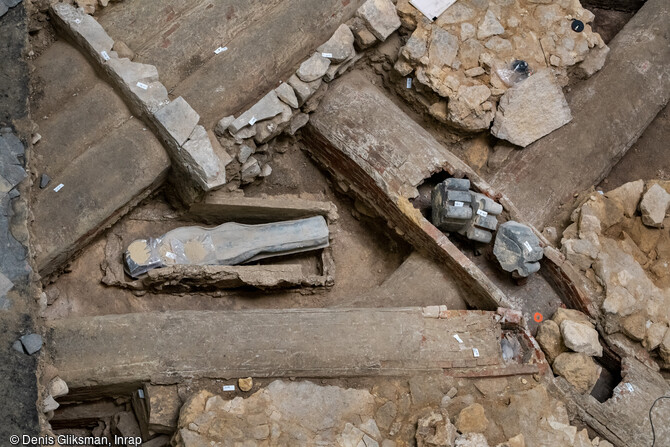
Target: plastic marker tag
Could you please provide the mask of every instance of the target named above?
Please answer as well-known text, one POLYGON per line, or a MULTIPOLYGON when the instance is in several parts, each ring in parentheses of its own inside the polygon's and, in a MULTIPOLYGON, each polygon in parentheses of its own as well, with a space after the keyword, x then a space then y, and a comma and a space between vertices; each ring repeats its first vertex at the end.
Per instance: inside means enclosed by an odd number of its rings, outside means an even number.
POLYGON ((249 121, 249 125, 254 125, 257 121, 256 117, 254 115, 249 121))
POLYGON ((455 201, 454 203, 454 207, 463 207, 464 205, 464 203, 460 201, 455 201))
POLYGON ((176 260, 176 255, 174 253, 170 252, 166 252, 165 256, 170 259, 175 260, 176 260))
POLYGON ((223 52, 227 51, 228 48, 226 47, 218 47, 218 48, 214 50, 215 55, 216 54, 219 54, 223 52))
POLYGON ((146 90, 148 89, 148 85, 141 82, 137 82, 136 86, 142 89, 146 90))
POLYGON ((407 78, 406 81, 406 88, 408 88, 408 89, 412 87, 412 78, 407 78))
POLYGON ((472 348, 473 354, 474 357, 477 358, 481 355, 480 354, 477 348, 472 348))
POLYGON ((144 391, 142 389, 138 389, 138 394, 139 398, 144 399, 144 391))
POLYGON ((235 391, 235 385, 224 385, 223 387, 223 391, 235 391))
POLYGON ((477 214, 483 217, 487 217, 488 215, 489 214, 485 211, 481 210, 477 210, 476 214, 477 214))
POLYGON ((333 54, 331 53, 321 53, 322 57, 327 58, 332 58, 333 56, 333 54))
POLYGON ((110 57, 106 51, 101 51, 101 55, 102 57, 105 61, 109 61, 110 59, 110 57))
POLYGON ((59 192, 64 186, 64 184, 60 183, 62 184, 60 184, 54 188, 55 193, 56 192, 59 192))
POLYGON ((463 343, 463 341, 458 334, 454 334, 453 336, 458 342, 459 343, 463 343))
POLYGON ((523 246, 524 244, 524 246, 527 250, 528 252, 532 252, 532 248, 528 241, 524 241, 523 246))

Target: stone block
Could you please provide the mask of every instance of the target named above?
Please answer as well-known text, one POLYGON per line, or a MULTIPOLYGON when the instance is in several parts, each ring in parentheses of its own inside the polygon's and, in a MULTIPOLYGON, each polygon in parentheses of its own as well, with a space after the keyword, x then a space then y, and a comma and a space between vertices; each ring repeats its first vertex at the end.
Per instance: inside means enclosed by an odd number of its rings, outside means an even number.
POLYGON ((525 147, 571 121, 572 117, 570 109, 561 89, 550 70, 542 70, 511 88, 501 97, 491 131, 494 136, 508 141, 519 146, 525 147))
POLYGON ((248 125, 252 125, 256 122, 265 120, 273 117, 281 113, 283 109, 282 104, 275 91, 272 90, 260 100, 231 123, 228 128, 231 134, 235 134, 248 125))
POLYGON ((8 292, 12 289, 14 285, 12 281, 7 278, 1 271, 0 273, 0 297, 2 297, 6 296, 8 292))
POLYGON ((625 216, 631 218, 633 217, 638 207, 644 188, 644 180, 638 180, 633 182, 629 182, 613 190, 606 193, 606 197, 619 201, 623 207, 625 216))
POLYGON ((177 146, 182 146, 193 132, 200 118, 199 116, 184 99, 180 96, 153 114, 159 126, 159 130, 163 130, 164 138, 170 139, 175 142, 177 146))
POLYGON ((21 343, 28 354, 31 355, 39 351, 43 344, 42 337, 38 334, 27 334, 20 337, 21 343))
POLYGON ((565 345, 570 349, 576 352, 581 352, 590 356, 602 356, 603 349, 598 340, 598 332, 589 325, 583 324, 568 320, 564 320, 560 325, 561 332, 565 345))
POLYGON ((27 176, 22 162, 24 151, 24 146, 17 136, 10 132, 4 132, 0 134, 0 172, 2 176, 0 193, 4 192, 8 192, 21 182, 27 176))
POLYGON ((555 373, 563 377, 576 388, 579 393, 584 394, 590 393, 593 387, 596 383, 600 375, 601 368, 596 365, 592 358, 583 353, 577 353, 565 352, 556 358, 552 366, 555 373))
POLYGON ((653 184, 643 196, 639 206, 642 216, 642 222, 647 226, 657 228, 662 228, 666 213, 670 204, 670 194, 658 184, 653 184))
POLYGON ((115 41, 110 37, 96 19, 71 5, 66 3, 55 3, 52 7, 52 11, 78 42, 82 44, 92 52, 97 60, 102 63, 106 63, 115 41), (103 51, 107 54, 107 58, 104 58, 103 51))
POLYGON ((563 342, 559 326, 552 320, 546 320, 539 325, 536 337, 535 337, 543 351, 549 363, 552 364, 557 356, 567 351, 567 348, 563 342))
POLYGON ((65 381, 59 377, 55 377, 49 382, 48 389, 49 394, 55 398, 67 395, 69 391, 68 387, 65 381))
POLYGON ((581 63, 577 67, 576 74, 583 79, 586 79, 590 77, 600 70, 604 66, 610 49, 607 45, 600 48, 596 47, 592 48, 581 63))
POLYGON ((175 157, 181 161, 184 169, 191 174, 193 179, 202 187, 204 191, 208 191, 224 185, 226 182, 225 169, 221 169, 221 161, 215 152, 209 135, 203 126, 197 125, 189 137, 175 157))
POLYGON ((296 72, 297 77, 304 82, 312 82, 319 79, 325 75, 331 63, 331 60, 322 56, 322 53, 315 53, 308 59, 302 63, 296 72))
POLYGON ((457 417, 455 425, 459 432, 464 433, 480 433, 485 431, 488 426, 488 420, 486 417, 484 409, 482 405, 477 403, 474 403, 464 408, 457 417))
POLYGON ((300 105, 301 106, 315 93, 322 83, 322 79, 307 83, 302 81, 296 75, 292 75, 287 82, 290 86, 294 88, 297 97, 300 105))
POLYGON ((582 324, 588 325, 593 328, 595 327, 588 316, 578 310, 562 308, 558 308, 552 317, 552 319, 560 328, 560 326, 564 320, 568 320, 576 322, 582 324))
POLYGON ((356 15, 363 20, 372 34, 381 41, 385 41, 391 33, 400 27, 401 23, 393 3, 389 0, 367 0, 357 11, 356 15))
POLYGON ((176 430, 178 417, 182 402, 179 396, 177 386, 175 385, 157 385, 145 384, 144 387, 145 400, 147 405, 149 429, 159 433, 171 434, 176 430))
POLYGON ((354 36, 350 29, 346 24, 341 24, 329 40, 317 48, 316 52, 330 54, 333 55, 327 58, 333 63, 341 63, 353 56, 355 52, 354 45, 354 36))
POLYGON ((286 83, 282 83, 280 86, 275 89, 275 91, 279 99, 293 108, 296 109, 299 107, 298 100, 295 93, 294 89, 290 85, 286 83))

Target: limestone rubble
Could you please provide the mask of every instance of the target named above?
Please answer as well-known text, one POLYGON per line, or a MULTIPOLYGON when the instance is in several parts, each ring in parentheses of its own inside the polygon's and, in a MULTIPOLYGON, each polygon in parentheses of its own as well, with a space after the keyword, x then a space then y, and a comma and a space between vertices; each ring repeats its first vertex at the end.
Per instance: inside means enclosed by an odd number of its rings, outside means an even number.
POLYGON ((501 130, 504 126, 499 121, 493 134, 518 145, 524 146, 566 123, 571 117, 559 86, 567 84, 567 69, 585 60, 594 51, 598 50, 599 58, 595 58, 582 71, 586 77, 601 68, 607 53, 606 46, 598 34, 592 31, 590 25, 594 16, 577 1, 539 2, 528 0, 513 2, 478 2, 471 0, 460 0, 453 4, 436 21, 430 22, 406 0, 398 0, 397 8, 405 30, 410 33, 395 65, 395 70, 402 76, 414 78, 418 82, 417 94, 430 90, 438 98, 448 98, 450 112, 447 122, 455 127, 469 131, 487 130, 496 114, 496 105, 507 90, 525 82, 525 73, 515 73, 512 64, 513 60, 522 60, 526 62, 532 75, 544 71, 547 82, 538 82, 538 97, 521 95, 519 105, 509 115, 520 114, 525 117, 528 135, 518 138, 501 130), (586 24, 583 31, 577 33, 571 29, 572 20, 580 20, 586 24), (547 108, 542 115, 532 111, 534 107, 541 107, 546 100, 547 108), (558 107, 549 105, 558 101, 558 107))
POLYGON ((670 337, 666 336, 670 322, 670 242, 670 219, 667 215, 667 200, 670 184, 666 182, 638 180, 621 186, 615 190, 601 194, 594 193, 573 213, 571 225, 566 228, 561 243, 563 253, 567 259, 582 270, 600 297, 600 303, 604 316, 603 327, 608 334, 619 332, 638 342, 647 350, 654 354, 663 368, 670 368, 670 337))

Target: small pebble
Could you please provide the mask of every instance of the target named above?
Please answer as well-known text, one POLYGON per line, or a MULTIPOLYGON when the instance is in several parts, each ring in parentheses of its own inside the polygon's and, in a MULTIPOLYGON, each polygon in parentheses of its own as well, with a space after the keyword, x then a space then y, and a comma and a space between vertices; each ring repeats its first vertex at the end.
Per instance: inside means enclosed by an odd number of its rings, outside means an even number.
POLYGON ((246 378, 242 378, 238 379, 238 386, 241 391, 246 392, 250 391, 252 389, 253 385, 253 380, 250 376, 246 378))
POLYGON ((51 178, 46 174, 42 174, 40 180, 40 189, 43 189, 47 187, 51 180, 51 178))

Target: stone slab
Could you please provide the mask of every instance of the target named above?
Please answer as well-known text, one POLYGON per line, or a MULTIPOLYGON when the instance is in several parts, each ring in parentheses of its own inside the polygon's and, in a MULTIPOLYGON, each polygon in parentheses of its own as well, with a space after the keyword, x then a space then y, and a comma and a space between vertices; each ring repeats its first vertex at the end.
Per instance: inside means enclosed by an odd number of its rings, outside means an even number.
POLYGON ((303 131, 303 136, 312 154, 337 177, 345 180, 354 192, 381 215, 386 217, 391 225, 418 249, 426 252, 445 266, 446 271, 459 281, 467 294, 468 303, 475 308, 493 310, 499 306, 508 307, 505 295, 441 232, 435 227, 409 202, 418 195, 417 186, 436 172, 442 171, 466 173, 470 171, 464 163, 436 141, 428 132, 410 118, 378 89, 357 73, 350 73, 333 83, 303 131))
POLYGON ((101 139, 75 160, 53 180, 50 186, 43 190, 36 190, 36 198, 33 208, 34 220, 31 230, 38 268, 41 274, 46 276, 126 212, 128 208, 159 186, 164 179, 170 166, 170 161, 161 144, 151 132, 143 130, 142 124, 136 120, 131 120, 115 131, 114 138, 101 139), (60 184, 65 185, 57 192, 53 189, 60 184))
POLYGON ((180 96, 175 99, 155 113, 154 116, 159 126, 159 130, 166 133, 168 137, 175 141, 178 146, 182 146, 193 132, 200 118, 197 112, 188 104, 184 98, 180 96))
POLYGON ((317 215, 322 215, 331 223, 337 219, 337 207, 331 202, 327 202, 303 199, 299 197, 290 195, 283 196, 247 197, 236 195, 232 195, 223 191, 216 191, 208 194, 202 202, 192 205, 189 210, 189 214, 198 219, 211 224, 218 224, 231 221, 251 224, 302 218, 317 215))
POLYGON ((414 374, 418 372, 439 371, 446 367, 465 370, 483 366, 499 366, 502 362, 499 340, 500 330, 493 313, 455 311, 446 313, 442 319, 425 317, 420 307, 388 309, 293 309, 219 312, 205 311, 156 312, 56 320, 48 322, 46 348, 52 355, 60 376, 73 388, 150 380, 154 383, 171 383, 185 378, 264 377, 288 376, 305 377, 340 377, 414 374), (472 346, 479 348, 480 358, 473 357, 472 346), (456 333, 464 340, 462 345, 452 335, 456 333))
MULTIPOLYGON (((75 95, 62 99, 58 109, 49 115, 35 113, 33 119, 37 122, 42 139, 33 149, 35 156, 32 161, 32 166, 38 174, 47 173, 51 178, 55 178, 90 147, 101 139, 113 137, 115 130, 131 119, 132 113, 112 87, 94 77, 83 83, 95 86, 75 95)), ((58 45, 58 49, 65 56, 72 52, 79 52, 70 45, 58 45)), ((69 76, 70 69, 53 77, 60 78, 69 76)), ((89 65, 84 61, 79 61, 84 63, 71 66, 75 72, 83 65, 89 65)), ((52 90, 47 87, 39 93, 49 94, 52 90)), ((56 55, 51 53, 45 56, 53 60, 56 55)), ((42 71, 38 68, 35 73, 42 75, 42 71)))
POLYGON ((670 4, 664 0, 649 0, 608 45, 611 49, 607 62, 601 71, 589 79, 573 87, 567 98, 573 115, 572 121, 549 135, 522 150, 513 153, 505 166, 490 177, 489 182, 508 197, 517 207, 527 222, 541 229, 556 211, 559 204, 572 200, 572 195, 599 183, 642 133, 670 98, 670 73, 667 69, 670 59, 670 35, 667 30, 670 19, 670 4))

